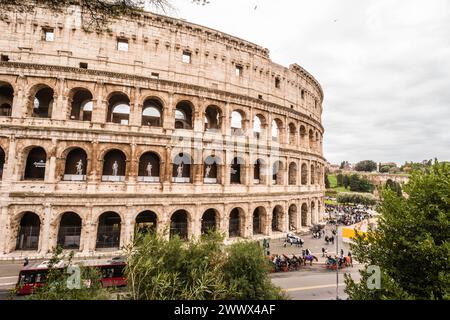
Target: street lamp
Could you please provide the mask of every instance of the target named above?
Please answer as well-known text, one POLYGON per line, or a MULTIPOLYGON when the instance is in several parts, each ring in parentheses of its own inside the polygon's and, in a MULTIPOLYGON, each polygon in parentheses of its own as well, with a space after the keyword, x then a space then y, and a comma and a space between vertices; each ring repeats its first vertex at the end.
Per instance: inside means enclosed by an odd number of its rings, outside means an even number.
POLYGON ((338 235, 338 228, 337 219, 336 222, 335 226, 336 240, 336 258, 337 256, 336 263, 336 300, 339 300, 339 269, 338 246, 338 240, 339 242, 338 235))

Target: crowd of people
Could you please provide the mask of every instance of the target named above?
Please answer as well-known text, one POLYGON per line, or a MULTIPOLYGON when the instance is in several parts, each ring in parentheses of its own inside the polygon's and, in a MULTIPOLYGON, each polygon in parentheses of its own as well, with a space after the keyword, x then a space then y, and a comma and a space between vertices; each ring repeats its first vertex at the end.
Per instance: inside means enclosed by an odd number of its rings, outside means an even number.
POLYGON ((330 222, 339 224, 346 225, 346 226, 355 224, 360 222, 366 219, 372 218, 372 214, 373 210, 370 206, 360 205, 336 205, 326 204, 326 213, 328 214, 330 222))

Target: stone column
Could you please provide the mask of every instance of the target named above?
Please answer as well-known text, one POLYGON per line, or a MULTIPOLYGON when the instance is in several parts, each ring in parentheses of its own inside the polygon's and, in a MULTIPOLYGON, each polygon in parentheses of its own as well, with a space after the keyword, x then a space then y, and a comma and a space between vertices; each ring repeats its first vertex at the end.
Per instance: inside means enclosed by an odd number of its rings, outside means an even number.
POLYGON ((27 115, 28 99, 26 96, 26 80, 25 76, 18 76, 14 92, 13 104, 12 105, 11 116, 14 118, 19 118, 26 117, 27 115))
POLYGON ((143 110, 142 109, 143 107, 139 102, 141 88, 137 87, 135 87, 133 91, 132 98, 134 98, 133 101, 130 101, 130 119, 129 124, 132 126, 140 127, 141 125, 142 119, 141 115, 143 110))
POLYGON ((41 229, 42 233, 41 235, 40 233, 41 242, 41 246, 39 252, 43 254, 47 254, 49 252, 50 248, 50 239, 49 234, 50 236, 51 219, 52 209, 50 204, 46 203, 45 205, 44 203, 44 215, 43 228, 41 229))
POLYGON ((52 140, 52 145, 51 150, 48 155, 49 159, 50 160, 47 160, 45 173, 46 175, 45 180, 51 183, 55 183, 56 167, 56 157, 57 141, 54 137, 52 140))
POLYGON ((8 236, 9 236, 7 231, 8 215, 8 206, 5 204, 1 206, 0 223, 0 256, 7 253, 7 248, 8 236))
POLYGON ((97 123, 102 124, 106 122, 107 108, 108 108, 107 104, 108 104, 107 100, 104 100, 104 96, 105 86, 103 82, 97 82, 94 94, 93 95, 93 104, 92 119, 92 123, 97 123))

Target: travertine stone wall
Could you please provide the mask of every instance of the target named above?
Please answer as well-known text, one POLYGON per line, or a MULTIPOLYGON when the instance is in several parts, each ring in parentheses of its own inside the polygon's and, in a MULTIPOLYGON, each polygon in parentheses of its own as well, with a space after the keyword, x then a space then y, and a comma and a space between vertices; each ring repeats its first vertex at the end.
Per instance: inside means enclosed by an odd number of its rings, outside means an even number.
POLYGON ((89 256, 101 252, 96 246, 99 217, 106 212, 116 212, 120 217, 120 247, 132 239, 138 214, 149 210, 157 214, 157 231, 162 232, 171 226, 172 215, 179 210, 187 211, 187 233, 189 238, 201 235, 203 214, 210 208, 216 211, 216 227, 228 236, 230 212, 237 208, 240 214, 239 234, 243 238, 276 236, 289 231, 297 231, 319 221, 324 210, 324 160, 322 148, 324 129, 321 123, 323 93, 319 84, 307 71, 295 64, 287 68, 271 62, 268 50, 251 43, 208 28, 183 21, 152 14, 144 14, 114 22, 106 33, 90 33, 83 30, 79 7, 70 7, 66 13, 55 14, 39 8, 33 13, 10 15, 0 23, 3 32, 0 38, 0 93, 7 87, 13 90, 10 112, 0 116, 0 146, 4 153, 1 183, 0 242, 0 257, 8 258, 20 256, 43 257, 56 245, 62 215, 67 212, 75 212, 82 220, 78 255, 89 256), (22 218, 27 211, 40 217, 38 249, 30 251, 17 250, 17 239, 22 218), (120 150, 126 156, 124 181, 112 182, 102 181, 105 156, 112 150, 120 150), (65 180, 69 151, 82 148, 87 158, 85 179, 78 181, 65 180), (42 180, 30 180, 25 177, 25 168, 31 149, 42 147, 46 153, 45 176, 42 180), (107 118, 110 98, 119 92, 129 98, 128 124, 112 123, 107 118), (75 95, 81 88, 92 95, 93 110, 90 121, 75 120, 70 117, 75 95), (151 151, 158 157, 159 181, 140 182, 139 163, 141 156, 151 151), (48 117, 33 117, 35 96, 44 86, 53 89, 53 100, 48 117), (189 154, 191 171, 188 183, 177 183, 172 180, 174 159, 178 153, 189 154), (144 104, 149 98, 157 99, 162 105, 160 126, 149 126, 142 123, 144 104), (181 101, 188 102, 192 112, 192 129, 175 129, 175 110, 181 101), (212 155, 219 159, 216 183, 209 184, 204 181, 205 159, 212 155), (208 107, 217 108, 220 125, 216 130, 205 130, 205 112, 208 107), (233 158, 240 158, 240 183, 231 183, 233 158), (238 111, 242 117, 240 133, 232 128, 232 111, 238 111), (254 212, 257 207, 261 213, 261 230, 255 235, 253 223, 254 212), (261 133, 257 138, 253 129, 256 115, 262 120, 261 133), (255 163, 259 159, 261 163, 261 178, 255 181, 255 163), (128 40, 128 51, 118 51, 118 40, 128 40), (183 52, 191 53, 191 63, 182 63, 183 52), (276 121, 278 129, 278 139, 272 137, 272 125, 276 121), (46 41, 44 35, 49 29, 54 35, 54 41, 46 41), (274 180, 272 169, 276 161, 280 163, 274 180), (236 65, 241 68, 242 74, 236 75, 236 65), (80 68, 80 63, 87 63, 87 68, 80 68))

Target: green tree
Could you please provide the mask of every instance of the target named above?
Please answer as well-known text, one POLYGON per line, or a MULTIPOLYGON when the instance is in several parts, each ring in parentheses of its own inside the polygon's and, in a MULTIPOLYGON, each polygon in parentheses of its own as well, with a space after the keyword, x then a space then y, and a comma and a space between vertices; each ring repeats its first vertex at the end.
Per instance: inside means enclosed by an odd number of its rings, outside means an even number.
POLYGON ((264 255, 263 249, 257 242, 239 243, 227 247, 223 246, 223 236, 217 233, 209 233, 196 240, 185 242, 176 237, 168 239, 160 235, 155 234, 137 235, 133 244, 126 249, 127 261, 126 273, 131 299, 136 300, 212 300, 235 299, 275 299, 283 297, 281 290, 273 285, 268 277, 269 271, 269 262, 264 255))
POLYGON ((358 162, 355 166, 355 170, 358 171, 371 172, 377 170, 377 163, 371 160, 365 160, 358 162))
POLYGON ((71 273, 68 268, 75 265, 73 262, 73 252, 66 256, 62 252, 62 247, 57 247, 54 251, 48 265, 49 269, 48 273, 44 277, 45 281, 45 285, 37 288, 32 295, 27 298, 31 300, 108 300, 113 298, 112 290, 108 290, 102 287, 101 280, 101 274, 99 270, 92 268, 85 267, 81 264, 77 264, 80 270, 79 287, 73 286, 69 286, 71 273))
POLYGON ((344 176, 342 173, 338 173, 340 174, 337 174, 336 179, 337 183, 337 187, 341 187, 343 186, 343 182, 344 176))
POLYGON ((348 175, 344 175, 343 180, 343 185, 346 189, 349 188, 350 184, 350 177, 348 175))
POLYGON ((361 279, 358 284, 346 275, 346 291, 351 299, 450 299, 450 165, 436 162, 427 171, 419 170, 413 171, 409 182, 404 186, 404 190, 408 197, 400 197, 388 187, 382 191, 383 201, 379 209, 381 216, 377 229, 369 231, 366 237, 358 236, 352 248, 355 258, 366 266, 361 272, 361 279), (366 285, 369 275, 367 267, 372 265, 381 267, 381 290, 370 290, 366 285))
POLYGON ((325 183, 324 181, 325 185, 325 188, 328 189, 330 188, 330 183, 329 179, 328 174, 325 174, 325 183))
POLYGON ((393 181, 392 179, 388 179, 386 182, 385 186, 390 189, 398 195, 396 196, 402 196, 402 190, 401 185, 397 182, 393 181))

